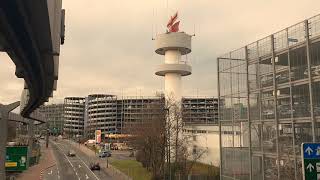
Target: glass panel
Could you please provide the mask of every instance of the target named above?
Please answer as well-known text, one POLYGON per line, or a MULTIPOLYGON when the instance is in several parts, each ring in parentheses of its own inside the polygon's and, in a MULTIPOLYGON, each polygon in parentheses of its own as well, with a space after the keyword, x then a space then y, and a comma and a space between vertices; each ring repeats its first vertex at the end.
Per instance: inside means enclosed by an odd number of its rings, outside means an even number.
POLYGON ((252 124, 251 127, 251 142, 252 150, 255 151, 261 151, 262 145, 262 125, 260 124, 252 124))
POLYGON ((293 155, 293 131, 292 124, 290 123, 282 123, 280 124, 279 125, 279 138, 278 140, 279 144, 279 148, 280 156, 282 156, 285 158, 289 158, 289 155, 293 155))
POLYGON ((240 94, 236 94, 234 98, 233 99, 233 114, 234 120, 246 120, 247 118, 247 95, 244 93, 240 94))
POLYGON ((256 62, 252 63, 250 63, 248 69, 249 87, 250 91, 254 91, 258 89, 259 87, 259 78, 257 78, 258 76, 258 63, 256 62))
POLYGON ((309 78, 308 77, 307 66, 307 60, 306 47, 302 47, 302 48, 295 49, 290 51, 290 59, 291 71, 291 75, 292 81, 309 78))
POLYGON ((231 112, 233 111, 232 108, 232 104, 231 102, 232 98, 230 98, 220 97, 220 115, 219 113, 220 119, 221 121, 225 121, 232 120, 233 113, 231 112))
POLYGON ((293 103, 293 109, 294 117, 310 117, 310 103, 309 88, 308 84, 302 84, 304 85, 294 86, 292 87, 293 103))
POLYGON ((260 77, 261 87, 262 88, 268 87, 272 87, 273 85, 273 66, 271 62, 271 58, 266 59, 262 60, 261 60, 259 64, 260 77))
POLYGON ((298 43, 300 43, 304 41, 305 41, 305 24, 306 23, 302 22, 298 24, 288 28, 288 38, 289 46, 292 46, 298 43))
POLYGON ((271 40, 270 36, 268 37, 267 37, 263 39, 258 41, 258 46, 259 56, 262 57, 268 55, 272 54, 271 53, 271 40))
POLYGON ((291 118, 291 116, 293 112, 291 109, 290 94, 290 90, 287 86, 287 88, 278 89, 277 92, 277 101, 278 115, 279 119, 284 119, 291 118))
POLYGON ((266 152, 276 153, 276 125, 275 125, 272 123, 263 123, 263 135, 262 133, 263 139, 262 145, 265 153, 266 152))
POLYGON ((247 123, 237 123, 233 127, 231 123, 223 122, 221 131, 222 145, 222 160, 222 172, 223 176, 228 177, 235 177, 238 179, 247 179, 249 174, 249 153, 248 149, 247 142, 244 142, 244 136, 248 137, 248 132, 247 123), (243 145, 246 144, 246 147, 243 145))
POLYGON ((278 179, 277 162, 276 158, 272 158, 266 157, 264 159, 264 166, 265 180, 273 180, 278 179))
POLYGON ((317 16, 316 16, 308 20, 309 22, 309 29, 310 29, 309 31, 310 37, 314 37, 320 35, 320 15, 319 15, 317 16))
POLYGON ((259 91, 258 93, 252 93, 248 96, 250 96, 250 117, 251 121, 258 120, 260 120, 260 109, 261 99, 259 95, 260 95, 259 91))
POLYGON ((252 159, 252 164, 253 162, 252 167, 253 165, 252 172, 253 170, 252 175, 252 176, 254 180, 260 180, 264 178, 262 178, 263 172, 262 174, 263 164, 262 157, 253 156, 252 159))
POLYGON ((262 92, 262 98, 261 111, 261 116, 262 120, 267 120, 274 119, 275 117, 274 108, 275 110, 274 98, 272 89, 268 91, 262 92))
POLYGON ((283 156, 285 157, 280 157, 279 165, 280 169, 280 179, 283 180, 291 180, 295 179, 295 166, 294 161, 291 157, 291 160, 289 157, 283 156))
POLYGON ((320 90, 319 92, 320 88, 320 82, 316 82, 312 84, 312 88, 313 100, 313 106, 314 106, 313 108, 315 117, 316 116, 320 116, 320 90))
MULTIPOLYGON (((311 76, 314 77, 320 77, 320 42, 319 42, 312 44, 310 49, 311 61, 311 76)), ((306 73, 308 72, 307 70, 306 73)))
POLYGON ((258 54, 257 43, 253 43, 247 46, 248 59, 250 60, 254 60, 258 58, 258 54))
POLYGON ((274 35, 274 45, 275 51, 278 51, 283 49, 286 48, 288 43, 287 38, 287 34, 286 30, 284 30, 279 32, 275 34, 274 35))
POLYGON ((286 53, 279 55, 275 57, 275 61, 276 75, 276 82, 277 84, 288 83, 289 81, 289 69, 288 58, 288 54, 286 53))
MULTIPOLYGON (((297 121, 294 125, 295 140, 296 154, 296 155, 300 156, 301 154, 301 144, 304 142, 312 142, 312 127, 311 123, 297 123, 297 121)), ((310 118, 309 121, 311 121, 310 118)))

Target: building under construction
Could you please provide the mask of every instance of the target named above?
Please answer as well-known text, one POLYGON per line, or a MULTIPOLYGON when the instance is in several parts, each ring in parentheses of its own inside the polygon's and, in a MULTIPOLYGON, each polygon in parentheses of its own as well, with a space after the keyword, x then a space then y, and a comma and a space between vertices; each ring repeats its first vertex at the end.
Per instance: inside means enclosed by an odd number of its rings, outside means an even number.
POLYGON ((242 180, 246 179, 277 180, 302 179, 302 168, 300 147, 303 142, 319 142, 320 98, 320 15, 310 18, 234 51, 228 53, 218 58, 218 84, 220 105, 219 110, 220 119, 219 124, 220 131, 221 179, 226 180, 242 180))

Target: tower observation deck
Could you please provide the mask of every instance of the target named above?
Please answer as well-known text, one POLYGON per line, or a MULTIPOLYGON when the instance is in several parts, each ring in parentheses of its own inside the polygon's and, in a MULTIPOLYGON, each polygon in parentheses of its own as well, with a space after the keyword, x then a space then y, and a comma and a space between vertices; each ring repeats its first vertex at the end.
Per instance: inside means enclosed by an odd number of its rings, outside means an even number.
POLYGON ((165 80, 165 92, 166 98, 171 97, 177 102, 181 102, 182 92, 182 81, 181 77, 191 75, 192 71, 191 66, 181 61, 181 56, 189 54, 191 51, 191 37, 193 36, 187 34, 183 32, 179 32, 179 22, 173 24, 177 17, 177 13, 175 16, 171 18, 167 26, 169 26, 172 20, 171 24, 167 33, 157 35, 155 39, 156 44, 156 48, 155 52, 160 55, 165 55, 165 62, 157 67, 155 74, 159 76, 164 76, 165 80))

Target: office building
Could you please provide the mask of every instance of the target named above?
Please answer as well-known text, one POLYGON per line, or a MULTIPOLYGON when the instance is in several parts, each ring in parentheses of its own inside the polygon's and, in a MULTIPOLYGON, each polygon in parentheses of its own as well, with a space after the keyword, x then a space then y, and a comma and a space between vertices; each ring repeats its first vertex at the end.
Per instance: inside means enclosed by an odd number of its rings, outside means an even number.
POLYGON ((45 118, 47 123, 48 123, 48 127, 51 134, 56 135, 61 134, 63 133, 64 123, 64 104, 48 104, 50 105, 45 105, 40 107, 39 112, 43 114, 45 118))

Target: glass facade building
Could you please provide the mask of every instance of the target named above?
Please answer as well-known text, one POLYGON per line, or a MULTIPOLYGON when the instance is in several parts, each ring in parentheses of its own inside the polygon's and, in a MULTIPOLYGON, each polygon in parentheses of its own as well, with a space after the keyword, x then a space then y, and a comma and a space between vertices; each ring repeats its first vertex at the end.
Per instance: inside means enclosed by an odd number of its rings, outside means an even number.
POLYGON ((319 124, 320 118, 320 14, 248 45, 217 58, 218 68, 219 110, 220 152, 221 180, 277 180, 302 179, 302 168, 300 147, 302 142, 319 142, 320 138, 319 124))

